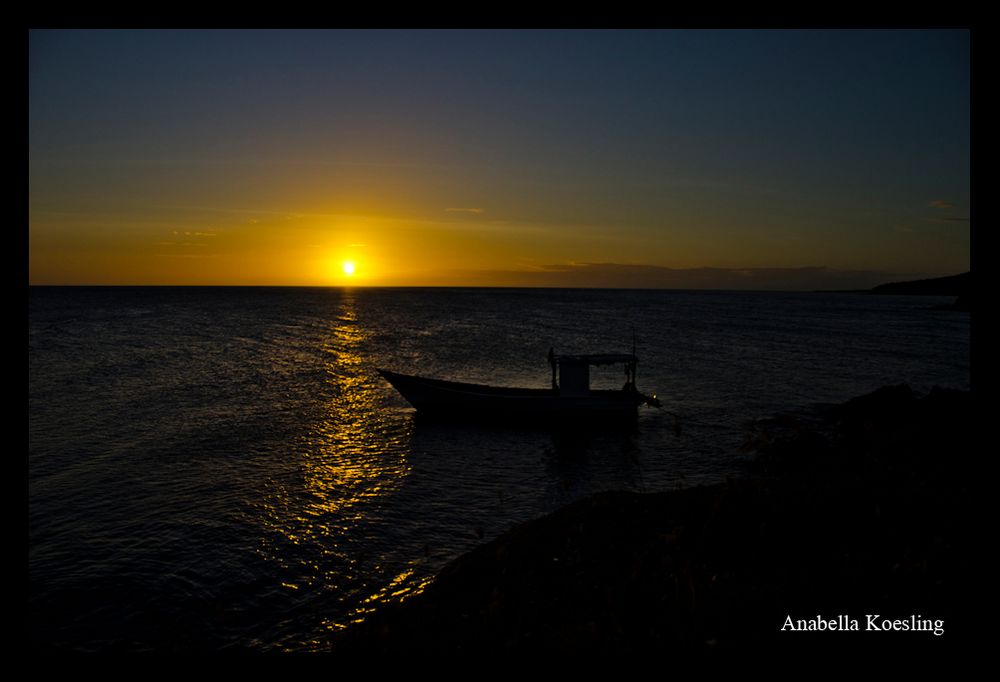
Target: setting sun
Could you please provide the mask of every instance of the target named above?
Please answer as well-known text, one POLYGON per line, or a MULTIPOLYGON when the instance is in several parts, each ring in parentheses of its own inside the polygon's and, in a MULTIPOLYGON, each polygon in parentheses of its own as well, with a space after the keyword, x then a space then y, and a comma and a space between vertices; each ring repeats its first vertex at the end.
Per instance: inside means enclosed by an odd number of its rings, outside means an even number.
POLYGON ((344 275, 349 277, 354 275, 356 268, 354 261, 346 261, 342 263, 342 270, 344 275))

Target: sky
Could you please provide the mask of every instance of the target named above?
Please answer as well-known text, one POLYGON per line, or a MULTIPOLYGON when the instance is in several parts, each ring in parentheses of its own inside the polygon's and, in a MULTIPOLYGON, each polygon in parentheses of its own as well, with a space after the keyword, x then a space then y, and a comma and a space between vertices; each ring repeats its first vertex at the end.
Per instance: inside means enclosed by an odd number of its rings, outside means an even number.
POLYGON ((970 35, 964 30, 849 30, 441 30, 36 30, 29 33, 29 148, 28 275, 30 284, 466 286, 577 286, 776 289, 863 288, 893 280, 957 274, 970 265, 970 35))

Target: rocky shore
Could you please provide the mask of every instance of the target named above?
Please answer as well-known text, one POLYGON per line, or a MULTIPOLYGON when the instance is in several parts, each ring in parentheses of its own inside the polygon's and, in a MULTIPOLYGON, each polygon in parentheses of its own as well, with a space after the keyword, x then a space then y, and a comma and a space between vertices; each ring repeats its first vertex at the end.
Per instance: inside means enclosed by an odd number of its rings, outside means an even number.
POLYGON ((754 453, 744 478, 717 485, 651 494, 619 492, 596 495, 518 527, 449 564, 422 594, 387 608, 332 640, 332 651, 347 656, 500 656, 651 657, 674 651, 740 650, 745 647, 790 650, 866 648, 875 651, 949 651, 977 640, 975 614, 985 589, 977 552, 980 519, 973 490, 982 449, 973 440, 973 398, 969 392, 935 389, 922 398, 905 386, 895 386, 829 408, 812 420, 786 415, 755 424, 745 446, 754 453), (915 624, 940 622, 939 634, 915 624))

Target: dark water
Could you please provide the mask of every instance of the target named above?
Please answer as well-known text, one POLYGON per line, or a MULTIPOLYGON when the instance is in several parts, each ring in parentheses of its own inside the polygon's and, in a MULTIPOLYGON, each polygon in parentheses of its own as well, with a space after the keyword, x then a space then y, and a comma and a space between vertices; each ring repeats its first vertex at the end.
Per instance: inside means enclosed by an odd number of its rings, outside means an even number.
MULTIPOLYGON (((742 472, 741 446, 748 420, 817 403, 841 401, 886 384, 907 383, 924 392, 934 385, 969 388, 969 315, 928 310, 942 299, 824 294, 527 290, 396 290, 164 288, 33 288, 29 295, 29 627, 33 645, 83 650, 324 650, 330 634, 381 604, 419 590, 446 562, 511 527, 597 490, 653 491, 716 481, 742 472), (549 379, 546 352, 628 352, 633 324, 637 328, 640 390, 658 393, 666 409, 681 416, 680 435, 670 414, 644 408, 634 433, 595 432, 573 437, 535 429, 424 424, 374 371, 376 367, 484 383, 543 387, 549 379)), ((595 385, 621 386, 623 375, 609 369, 596 375, 595 385)))

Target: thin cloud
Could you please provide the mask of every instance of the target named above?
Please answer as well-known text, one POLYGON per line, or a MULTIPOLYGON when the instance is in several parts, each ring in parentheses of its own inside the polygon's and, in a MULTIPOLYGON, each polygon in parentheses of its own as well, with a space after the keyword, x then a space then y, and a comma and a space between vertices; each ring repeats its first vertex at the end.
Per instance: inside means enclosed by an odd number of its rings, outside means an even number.
POLYGON ((898 277, 892 273, 858 270, 841 270, 819 266, 783 268, 722 268, 710 267, 677 269, 658 265, 611 263, 574 263, 548 264, 517 271, 491 271, 487 273, 496 282, 509 286, 643 288, 660 289, 746 289, 800 291, 827 290, 867 289, 898 277))
POLYGON ((926 218, 925 221, 933 223, 966 223, 970 222, 970 218, 966 217, 935 217, 931 218, 926 218))
POLYGON ((155 256, 159 257, 172 258, 193 259, 216 258, 218 254, 203 254, 181 253, 156 253, 155 256))
POLYGON ((469 208, 455 207, 450 207, 445 209, 447 213, 448 212, 457 212, 464 213, 481 214, 485 212, 485 209, 476 207, 469 208))
POLYGON ((934 200, 928 204, 930 207, 938 209, 950 209, 955 207, 955 204, 951 202, 943 200, 934 200))

